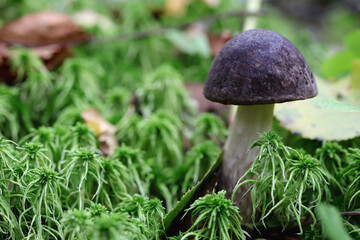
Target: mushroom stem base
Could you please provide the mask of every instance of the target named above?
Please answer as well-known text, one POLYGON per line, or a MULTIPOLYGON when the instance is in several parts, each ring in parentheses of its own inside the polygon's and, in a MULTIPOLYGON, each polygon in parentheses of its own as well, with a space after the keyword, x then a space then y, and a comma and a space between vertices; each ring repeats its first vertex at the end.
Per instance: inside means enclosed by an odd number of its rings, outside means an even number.
MULTIPOLYGON (((219 181, 217 188, 217 190, 226 190, 228 197, 230 197, 237 182, 242 175, 247 171, 259 152, 258 148, 255 148, 249 151, 248 150, 254 141, 258 139, 258 133, 271 130, 272 126, 273 118, 274 104, 268 104, 266 105, 261 105, 239 106, 236 113, 235 120, 230 129, 230 133, 224 148, 223 162, 220 168, 219 181)), ((241 216, 243 217, 245 221, 250 219, 252 208, 250 194, 243 196, 247 189, 247 185, 238 190, 235 196, 234 201, 239 208, 241 216)))

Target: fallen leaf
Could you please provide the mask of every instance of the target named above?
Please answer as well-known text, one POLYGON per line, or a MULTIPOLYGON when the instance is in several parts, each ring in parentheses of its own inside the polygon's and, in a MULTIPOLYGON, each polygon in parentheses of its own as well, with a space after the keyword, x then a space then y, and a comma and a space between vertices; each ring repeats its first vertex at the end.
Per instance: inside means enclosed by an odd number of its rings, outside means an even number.
POLYGON ((115 126, 114 126, 105 120, 98 111, 94 108, 90 108, 86 110, 82 112, 81 111, 81 116, 85 122, 90 128, 94 130, 96 135, 98 136, 105 132, 114 133, 116 130, 115 126))
POLYGON ((360 126, 358 123, 360 120, 360 111, 352 111, 346 112, 331 109, 328 107, 317 106, 314 102, 314 100, 305 100, 301 101, 298 101, 275 105, 275 116, 280 121, 282 126, 294 133, 300 134, 303 138, 314 139, 325 141, 337 140, 337 141, 350 139, 355 137, 360 136, 360 126))
POLYGON ((189 5, 189 0, 166 0, 165 3, 164 8, 164 12, 166 15, 175 16, 181 16, 185 14, 187 9, 188 3, 189 5))
POLYGON ((29 47, 46 45, 51 44, 59 44, 66 45, 79 42, 85 42, 90 40, 90 36, 85 33, 81 28, 74 24, 74 22, 67 15, 49 11, 41 11, 26 15, 14 21, 4 24, 0 29, 0 41, 12 45, 20 44, 20 45, 29 47))
POLYGON ((33 50, 38 57, 43 60, 45 65, 49 70, 54 69, 54 68, 59 66, 66 58, 73 56, 73 52, 71 48, 69 47, 64 46, 56 44, 52 44, 50 45, 41 46, 34 48, 33 49, 33 50))
MULTIPOLYGON (((52 44, 50 45, 40 46, 32 48, 29 48, 29 50, 34 52, 36 56, 43 60, 43 62, 47 69, 49 70, 53 69, 57 67, 67 58, 72 56, 73 52, 71 48, 66 46, 62 46, 57 44, 52 44)), ((12 84, 17 77, 15 73, 11 69, 9 62, 11 56, 9 47, 5 44, 0 42, 0 82, 5 82, 8 84, 12 84)))
POLYGON ((81 112, 81 116, 84 120, 88 127, 94 131, 100 143, 100 149, 106 156, 114 153, 115 149, 118 145, 118 143, 115 137, 116 127, 111 124, 107 121, 101 115, 96 109, 92 108, 91 108, 81 112))
POLYGON ((110 155, 115 153, 115 148, 119 146, 114 134, 106 132, 100 135, 99 134, 98 140, 100 144, 99 148, 102 153, 106 156, 110 155))
POLYGON ((81 28, 74 24, 70 18, 66 15, 48 11, 42 11, 26 15, 14 21, 5 24, 0 29, 0 82, 5 82, 11 85, 16 78, 16 76, 10 69, 10 64, 7 62, 10 57, 10 52, 9 48, 13 45, 21 45, 27 47, 36 54, 39 58, 43 60, 45 66, 50 70, 60 65, 67 58, 73 55, 72 50, 69 45, 79 42, 84 42, 90 40, 90 36, 85 33, 81 28))
POLYGON ((275 105, 275 116, 280 122, 282 126, 294 133, 298 133, 304 138, 330 141, 331 140, 345 140, 360 136, 360 113, 359 98, 360 100, 360 91, 351 87, 351 78, 347 77, 336 83, 329 82, 317 77, 316 80, 319 90, 319 95, 312 99, 284 103, 275 105))
POLYGON ((0 43, 0 66, 6 62, 8 60, 9 56, 9 51, 6 45, 2 43, 0 43))
POLYGON ((10 53, 6 45, 5 44, 0 42, 0 82, 4 82, 8 84, 11 84, 16 77, 12 72, 10 69, 10 65, 9 65, 8 61, 10 54, 10 53))
POLYGON ((185 84, 190 94, 190 97, 196 101, 197 103, 198 110, 200 113, 205 112, 212 112, 223 118, 225 120, 227 119, 225 119, 228 115, 229 109, 230 111, 230 107, 229 105, 225 105, 215 102, 213 102, 209 100, 204 97, 203 93, 204 83, 188 82, 185 84))
POLYGON ((329 98, 333 98, 340 101, 351 103, 356 105, 360 105, 360 78, 357 77, 357 73, 352 72, 354 73, 334 82, 332 81, 327 81, 321 78, 317 77, 316 81, 319 88, 319 95, 325 97, 329 98))
POLYGON ((232 37, 232 32, 229 30, 225 30, 219 35, 217 35, 210 33, 207 34, 210 46, 211 52, 212 57, 214 58, 218 53, 226 42, 230 40, 232 37))

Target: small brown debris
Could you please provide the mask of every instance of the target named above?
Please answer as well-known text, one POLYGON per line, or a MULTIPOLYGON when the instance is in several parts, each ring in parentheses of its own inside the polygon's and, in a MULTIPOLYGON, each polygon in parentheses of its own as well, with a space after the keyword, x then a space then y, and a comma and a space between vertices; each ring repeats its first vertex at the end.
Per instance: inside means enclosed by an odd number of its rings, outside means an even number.
POLYGON ((164 12, 166 15, 175 16, 181 16, 185 14, 187 10, 187 7, 189 3, 189 0, 166 0, 165 3, 164 8, 164 12))
POLYGON ((206 99, 203 95, 203 91, 204 85, 203 83, 187 82, 186 87, 190 93, 190 97, 194 99, 198 104, 198 111, 202 113, 203 112, 212 112, 223 118, 225 120, 226 117, 230 108, 229 106, 220 104, 215 102, 212 102, 206 99))
POLYGON ((106 156, 114 153, 115 149, 118 145, 118 143, 115 137, 116 127, 114 126, 110 123, 104 118, 101 115, 95 108, 91 108, 82 112, 81 115, 88 127, 94 131, 100 143, 100 149, 103 153, 106 156))
POLYGON ((208 38, 210 45, 212 57, 215 57, 221 49, 225 43, 231 39, 232 37, 233 36, 231 31, 229 30, 224 30, 220 35, 216 35, 211 33, 208 33, 208 38))

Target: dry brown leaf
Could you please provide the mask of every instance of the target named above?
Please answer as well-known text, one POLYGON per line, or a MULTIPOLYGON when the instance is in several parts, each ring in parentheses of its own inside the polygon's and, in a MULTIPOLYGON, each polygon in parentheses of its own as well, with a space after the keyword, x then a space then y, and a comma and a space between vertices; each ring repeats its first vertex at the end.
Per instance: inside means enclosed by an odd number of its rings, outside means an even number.
POLYGON ((116 127, 114 126, 101 116, 101 115, 96 109, 92 108, 91 108, 81 112, 81 116, 84 120, 88 127, 94 131, 100 143, 100 149, 104 154, 105 155, 109 155, 115 153, 115 149, 118 145, 118 143, 115 137, 116 127))
POLYGON ((86 110, 82 112, 81 111, 81 116, 85 122, 90 128, 94 130, 97 136, 98 136, 106 132, 113 133, 115 133, 116 129, 115 126, 114 126, 104 119, 98 111, 94 108, 90 108, 86 110))
POLYGON ((54 53, 61 51, 63 47, 59 46, 61 45, 54 44, 50 44, 52 45, 49 45, 33 48, 33 50, 38 57, 44 60, 49 60, 53 57, 54 53))
MULTIPOLYGON (((43 60, 44 64, 49 70, 53 69, 58 66, 67 58, 73 55, 72 50, 70 47, 58 45, 59 44, 52 44, 50 45, 40 46, 33 48, 28 48, 32 51, 41 59, 43 60)), ((0 42, 0 82, 5 82, 10 84, 16 79, 16 75, 10 68, 9 60, 10 58, 10 51, 9 47, 5 44, 0 42)))
POLYGON ((220 35, 216 35, 211 33, 208 33, 208 38, 210 45, 212 57, 215 57, 221 49, 225 43, 231 39, 232 37, 233 36, 231 31, 229 30, 224 30, 220 35))
POLYGON ((189 0, 166 0, 165 2, 164 9, 164 13, 168 15, 175 16, 181 16, 185 14, 187 10, 187 7, 189 3, 189 0))
POLYGON ((53 69, 58 66, 67 58, 73 56, 73 52, 71 48, 69 47, 63 46, 56 44, 50 44, 52 45, 47 45, 34 48, 33 50, 38 57, 43 60, 45 65, 49 70, 53 69))
POLYGON ((70 18, 66 15, 48 11, 41 11, 26 15, 18 19, 3 25, 0 29, 0 82, 5 82, 10 84, 16 79, 16 75, 11 71, 8 61, 10 57, 9 48, 13 45, 21 45, 29 48, 41 59, 42 59, 46 67, 50 70, 60 65, 67 58, 73 55, 72 50, 69 45, 90 40, 90 36, 85 33, 81 28, 74 24, 70 18))
POLYGON ((101 134, 98 138, 100 144, 99 148, 102 153, 106 156, 114 154, 115 152, 116 147, 118 147, 118 143, 114 135, 115 134, 105 133, 103 134, 101 134))
POLYGON ((8 60, 9 56, 9 51, 6 45, 2 43, 0 43, 0 66, 4 64, 6 64, 4 63, 8 60))
POLYGON ((203 83, 187 82, 186 87, 190 93, 190 97, 194 99, 198 104, 198 108, 199 112, 212 112, 224 118, 224 117, 228 115, 228 112, 230 108, 229 105, 225 105, 218 103, 210 101, 203 96, 203 91, 204 85, 203 83))
POLYGON ((15 78, 14 74, 10 71, 10 67, 8 63, 8 61, 10 54, 8 49, 6 45, 0 42, 0 82, 6 82, 7 84, 11 84, 11 83, 15 78))
POLYGON ((57 43, 58 44, 68 44, 87 41, 91 38, 81 28, 74 24, 70 17, 66 15, 49 11, 41 11, 26 15, 14 21, 4 24, 0 31, 0 41, 11 45, 18 44, 25 46, 39 46, 57 43))

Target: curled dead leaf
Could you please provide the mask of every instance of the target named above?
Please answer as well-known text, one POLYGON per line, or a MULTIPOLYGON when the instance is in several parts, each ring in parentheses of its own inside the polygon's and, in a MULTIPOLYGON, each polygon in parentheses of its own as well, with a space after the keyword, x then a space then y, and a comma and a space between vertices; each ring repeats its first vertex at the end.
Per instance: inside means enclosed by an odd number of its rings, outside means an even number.
POLYGON ((70 45, 80 42, 85 42, 90 40, 90 36, 88 35, 79 27, 66 15, 49 11, 41 11, 26 15, 18 19, 5 24, 0 29, 0 82, 4 82, 11 84, 16 78, 16 76, 10 69, 9 59, 11 54, 9 48, 14 45, 21 45, 28 48, 36 54, 39 58, 43 60, 45 66, 50 70, 60 65, 67 58, 73 55, 70 45))
POLYGON ((233 36, 231 31, 229 30, 225 30, 219 35, 218 35, 210 33, 207 34, 211 50, 211 53, 212 57, 215 57, 221 49, 225 43, 231 39, 232 37, 233 36))
POLYGON ((0 42, 0 82, 4 82, 8 84, 9 84, 15 79, 14 74, 10 71, 10 67, 8 61, 10 55, 9 50, 6 45, 6 44, 0 42))
POLYGON ((90 36, 85 33, 81 28, 74 24, 70 17, 66 15, 49 11, 41 11, 26 15, 14 21, 4 24, 2 28, 0 28, 0 41, 1 41, 10 45, 15 45, 17 44, 30 47, 47 45, 50 44, 56 44, 67 45, 79 42, 85 42, 90 40, 90 36))
POLYGON ((229 105, 225 105, 218 103, 210 101, 203 96, 203 91, 204 85, 203 83, 187 82, 186 87, 190 93, 190 97, 194 99, 197 102, 198 106, 198 110, 200 113, 207 112, 212 112, 216 114, 226 120, 226 116, 227 116, 230 109, 229 105))
POLYGON ((95 133, 100 143, 100 149, 103 153, 106 156, 114 153, 115 149, 118 145, 118 143, 115 137, 116 127, 114 126, 110 123, 104 118, 101 115, 96 109, 92 108, 91 108, 81 112, 81 116, 90 129, 92 129, 95 133))
POLYGON ((185 14, 187 10, 187 7, 189 3, 189 0, 166 0, 165 3, 163 12, 167 15, 174 16, 181 16, 185 14))
POLYGON ((64 46, 56 44, 52 44, 50 45, 49 45, 37 47, 33 49, 35 53, 39 58, 43 60, 46 67, 50 70, 55 68, 60 65, 67 58, 73 56, 73 52, 71 48, 64 46))
MULTIPOLYGON (((50 45, 40 46, 29 49, 35 53, 35 55, 42 59, 44 64, 48 70, 54 69, 60 65, 67 58, 72 56, 73 52, 71 48, 66 46, 62 46, 57 44, 52 44, 50 45)), ((15 72, 11 70, 9 61, 11 57, 11 52, 9 48, 6 44, 0 42, 0 82, 5 82, 11 84, 17 77, 15 72)))
POLYGON ((0 43, 0 66, 2 65, 8 60, 9 56, 9 51, 6 45, 2 43, 0 43))

